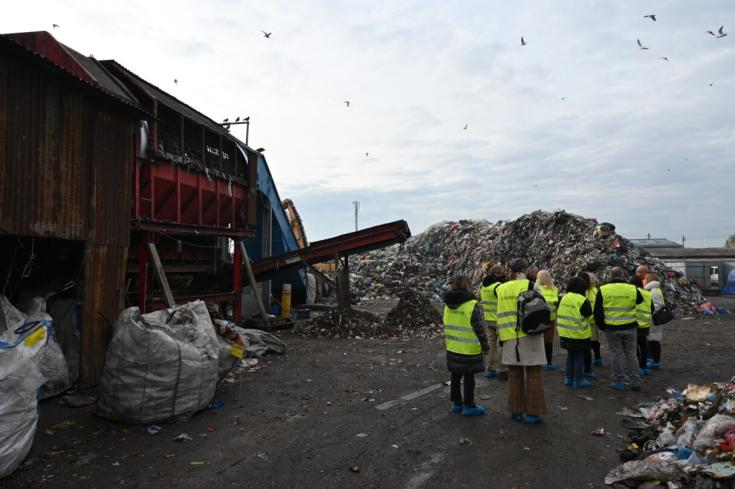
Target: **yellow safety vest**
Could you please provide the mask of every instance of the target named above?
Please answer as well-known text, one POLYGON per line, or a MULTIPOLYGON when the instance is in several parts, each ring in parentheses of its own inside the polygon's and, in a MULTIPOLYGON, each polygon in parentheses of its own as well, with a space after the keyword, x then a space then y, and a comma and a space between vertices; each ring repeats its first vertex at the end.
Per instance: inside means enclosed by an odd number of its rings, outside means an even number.
POLYGON ((496 290, 496 294, 498 298, 497 317, 497 324, 498 334, 500 341, 505 341, 526 336, 526 334, 521 330, 516 331, 518 310, 518 296, 529 288, 529 279, 523 279, 521 280, 515 280, 503 283, 496 290))
POLYGON ((589 322, 582 316, 580 309, 586 300, 585 296, 572 292, 568 292, 563 296, 559 305, 557 320, 557 330, 560 338, 579 339, 586 339, 591 337, 591 330, 589 322))
POLYGON ((481 353, 481 345, 475 333, 471 323, 471 319, 473 311, 477 303, 477 300, 470 300, 453 309, 445 305, 443 316, 445 344, 447 351, 460 354, 469 355, 477 355, 481 353))
POLYGON ((484 319, 489 322, 496 323, 497 319, 497 307, 498 301, 496 293, 496 290, 501 283, 497 282, 489 285, 481 287, 480 292, 484 316, 484 319))
POLYGON ((638 328, 643 329, 649 328, 652 324, 652 315, 651 311, 652 299, 652 295, 650 291, 640 288, 636 289, 640 292, 644 301, 636 306, 636 319, 638 323, 638 328))
POLYGON ((611 283, 600 286, 600 291, 602 296, 605 324, 612 326, 620 326, 632 323, 636 323, 636 307, 637 289, 634 285, 625 283, 611 283))
MULTIPOLYGON (((586 297, 589 302, 592 309, 594 311, 598 289, 596 286, 586 290, 586 297)), ((585 319, 591 326, 595 326, 594 314, 585 319)))
POLYGON ((539 286, 539 290, 543 296, 545 300, 550 307, 551 311, 551 321, 555 321, 557 318, 557 309, 559 302, 558 291, 557 287, 539 286))

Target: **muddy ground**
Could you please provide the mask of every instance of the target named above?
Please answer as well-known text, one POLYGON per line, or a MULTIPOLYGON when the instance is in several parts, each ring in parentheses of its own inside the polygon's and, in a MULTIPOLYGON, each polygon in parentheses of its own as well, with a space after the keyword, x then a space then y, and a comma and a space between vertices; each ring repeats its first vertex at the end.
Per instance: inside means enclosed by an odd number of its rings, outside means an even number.
MULTIPOLYGON (((646 379, 642 392, 614 392, 607 387, 610 367, 597 368, 600 378, 592 389, 574 390, 563 386, 561 370, 544 374, 549 412, 541 425, 533 426, 512 422, 505 407, 506 383, 477 376, 476 397, 490 410, 484 417, 466 418, 450 413, 442 340, 343 340, 300 338, 287 333, 280 335, 290 345, 286 356, 270 357, 261 369, 244 375, 240 383, 220 385, 215 399, 225 402, 220 409, 209 409, 182 423, 160 425, 163 431, 151 436, 143 426, 126 426, 94 417, 92 407, 72 409, 54 399, 41 403, 41 419, 32 451, 21 470, 0 482, 1 488, 166 488, 408 488, 490 487, 495 488, 572 488, 603 487, 604 474, 619 463, 617 451, 624 443, 618 410, 665 394, 666 387, 730 379, 735 373, 735 319, 725 316, 712 319, 682 320, 667 324, 663 348, 664 368, 646 379), (590 433, 601 426, 612 433, 605 438, 590 433), (192 442, 172 441, 179 433, 188 433, 192 442), (471 444, 459 444, 461 438, 471 439, 471 444)), ((555 363, 563 364, 564 354, 557 349, 555 363)))

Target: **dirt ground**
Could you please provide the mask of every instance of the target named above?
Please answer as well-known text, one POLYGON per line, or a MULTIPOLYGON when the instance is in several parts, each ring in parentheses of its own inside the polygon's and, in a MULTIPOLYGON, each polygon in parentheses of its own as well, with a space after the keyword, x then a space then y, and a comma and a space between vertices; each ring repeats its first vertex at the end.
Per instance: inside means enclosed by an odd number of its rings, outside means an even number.
MULTIPOLYGON (((290 346, 286 356, 270 357, 262 369, 245 375, 239 384, 221 384, 215 399, 225 402, 221 409, 209 409, 182 423, 161 425, 163 431, 151 436, 143 426, 125 426, 94 417, 92 407, 72 409, 54 399, 41 403, 41 417, 35 443, 23 467, 0 483, 0 488, 169 488, 352 488, 571 488, 602 487, 604 475, 618 463, 617 450, 624 445, 619 409, 664 395, 666 387, 730 379, 735 373, 735 321, 731 315, 717 318, 675 321, 666 326, 663 348, 663 369, 646 378, 642 392, 615 392, 607 387, 610 367, 597 368, 600 378, 592 389, 575 390, 562 386, 562 371, 546 372, 545 387, 549 412, 541 425, 533 426, 512 422, 505 407, 507 383, 477 376, 476 398, 488 407, 488 415, 468 419, 449 412, 448 388, 442 383, 448 379, 442 340, 344 340, 301 338, 287 333, 280 335, 290 346), (602 426, 612 434, 606 437, 593 436, 591 432, 602 426), (192 442, 172 441, 179 433, 188 433, 192 442), (461 438, 471 439, 471 444, 459 444, 461 438)), ((557 348, 555 362, 563 365, 564 355, 557 348)))

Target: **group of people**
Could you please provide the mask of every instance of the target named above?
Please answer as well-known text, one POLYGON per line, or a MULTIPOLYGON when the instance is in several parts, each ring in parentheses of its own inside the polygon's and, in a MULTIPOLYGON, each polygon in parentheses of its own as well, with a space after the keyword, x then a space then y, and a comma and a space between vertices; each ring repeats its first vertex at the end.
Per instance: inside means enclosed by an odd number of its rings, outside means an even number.
POLYGON ((490 266, 479 290, 479 298, 472 292, 470 280, 464 276, 454 277, 444 298, 444 333, 448 368, 451 374, 451 411, 466 416, 483 415, 487 408, 474 402, 475 375, 484 372, 486 377, 508 380, 508 406, 513 420, 536 424, 541 422, 546 410, 543 382, 543 370, 557 370, 553 360, 554 335, 558 332, 561 347, 567 351, 564 384, 572 388, 590 388, 596 375, 591 367, 603 365, 599 337, 604 334, 612 360, 612 390, 624 390, 627 382, 634 391, 641 390, 641 378, 661 366, 662 325, 654 325, 652 317, 666 305, 658 277, 642 265, 637 268, 635 276, 627 280, 623 269, 618 267, 610 269, 607 282, 600 286, 594 273, 582 272, 568 280, 561 295, 549 271, 530 267, 521 259, 514 259, 507 268, 500 264, 490 266), (527 334, 519 326, 518 298, 529 290, 536 291, 549 306, 550 326, 540 334, 527 334))

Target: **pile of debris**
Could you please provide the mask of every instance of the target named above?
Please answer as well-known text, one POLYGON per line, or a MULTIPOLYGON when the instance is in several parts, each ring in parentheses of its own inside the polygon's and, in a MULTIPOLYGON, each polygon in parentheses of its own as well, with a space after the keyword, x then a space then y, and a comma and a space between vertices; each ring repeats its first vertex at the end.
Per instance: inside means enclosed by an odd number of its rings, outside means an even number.
POLYGON ((363 339, 368 338, 386 338, 390 336, 385 328, 384 322, 377 316, 368 312, 351 309, 347 310, 335 309, 330 309, 323 315, 296 324, 292 333, 304 336, 363 339))
POLYGON ((423 338, 433 338, 441 335, 443 320, 441 315, 434 304, 426 297, 410 289, 406 289, 399 293, 399 303, 387 315, 385 322, 387 327, 398 337, 423 338))
POLYGON ((601 280, 610 267, 621 266, 632 276, 638 264, 647 264, 650 270, 660 275, 668 303, 674 307, 680 315, 697 315, 697 304, 704 301, 699 290, 691 285, 687 280, 639 247, 615 233, 615 226, 561 211, 550 212, 536 211, 511 221, 493 224, 483 220, 462 220, 458 222, 443 222, 431 226, 425 232, 410 238, 405 243, 369 253, 358 260, 352 272, 352 287, 360 297, 371 298, 396 295, 402 290, 409 288, 438 303, 449 279, 453 275, 466 275, 478 287, 484 274, 483 262, 507 263, 514 258, 524 258, 528 263, 550 271, 557 284, 562 287, 569 277, 581 271, 595 272, 601 280))
POLYGON ((605 478, 605 483, 618 488, 661 487, 735 488, 735 394, 735 377, 728 383, 719 383, 704 385, 690 385, 684 390, 668 389, 670 397, 632 410, 627 409, 620 413, 626 416, 622 424, 630 430, 629 437, 631 444, 621 452, 621 458, 625 463, 611 471, 605 478), (649 485, 654 481, 659 485, 649 485))

